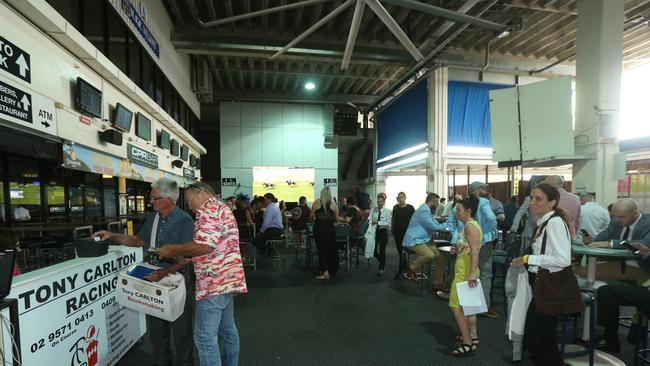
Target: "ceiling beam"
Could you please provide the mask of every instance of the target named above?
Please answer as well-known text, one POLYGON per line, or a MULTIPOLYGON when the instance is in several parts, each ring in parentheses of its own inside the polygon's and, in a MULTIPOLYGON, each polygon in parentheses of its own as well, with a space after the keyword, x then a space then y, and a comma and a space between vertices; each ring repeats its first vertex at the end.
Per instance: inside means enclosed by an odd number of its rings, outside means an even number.
POLYGON ((335 9, 330 13, 324 17, 301 34, 293 40, 283 47, 269 58, 271 60, 276 58, 281 55, 307 37, 313 33, 321 27, 326 23, 335 17, 350 6, 351 6, 354 0, 347 0, 346 2, 335 9))
POLYGON ((199 24, 198 10, 197 9, 196 5, 195 0, 186 0, 186 4, 189 10, 191 16, 195 24, 199 24))
POLYGON ((390 30, 402 45, 403 45, 416 61, 421 61, 424 57, 414 44, 386 10, 379 2, 378 0, 366 0, 366 3, 371 9, 382 21, 390 30))
POLYGON ((222 59, 221 57, 222 64, 224 65, 226 78, 228 82, 228 84, 231 90, 235 90, 235 88, 231 70, 229 68, 229 63, 227 58, 223 57, 222 59))
POLYGON ((209 18, 209 20, 215 20, 217 17, 216 13, 216 9, 214 5, 214 0, 206 0, 207 9, 209 18))
MULTIPOLYGON (((267 8, 262 10, 247 13, 235 16, 230 15, 226 18, 216 20, 202 23, 203 27, 211 27, 234 22, 255 17, 266 15, 279 12, 280 12, 282 16, 284 12, 291 9, 302 7, 318 3, 333 0, 307 0, 271 8, 267 8)), ((232 3, 229 7, 232 8, 232 3)), ((226 2, 230 3, 230 0, 226 2)), ((286 4, 286 0, 284 1, 286 4)))
MULTIPOLYGON (((435 42, 450 29, 455 23, 451 21, 447 20, 434 31, 431 34, 419 47, 420 50, 424 52, 432 48, 435 42)), ((457 12, 465 14, 477 4, 479 0, 469 0, 464 2, 462 6, 457 10, 457 12)))
POLYGON ((357 37, 361 21, 363 17, 365 6, 365 0, 356 0, 356 3, 353 17, 348 36, 346 46, 343 57, 341 65, 341 69, 347 69, 349 65, 352 54, 357 37))
POLYGON ((384 2, 424 12, 451 20, 468 24, 476 25, 476 26, 496 31, 504 31, 507 27, 504 25, 462 13, 413 0, 381 0, 384 2))
POLYGON ((185 25, 184 19, 181 12, 176 0, 169 0, 169 2, 170 8, 175 17, 178 24, 182 27, 185 25))
POLYGON ((218 69, 216 65, 216 61, 214 56, 208 56, 207 58, 208 64, 215 80, 216 80, 218 84, 221 89, 225 89, 223 81, 220 76, 219 73, 218 69))

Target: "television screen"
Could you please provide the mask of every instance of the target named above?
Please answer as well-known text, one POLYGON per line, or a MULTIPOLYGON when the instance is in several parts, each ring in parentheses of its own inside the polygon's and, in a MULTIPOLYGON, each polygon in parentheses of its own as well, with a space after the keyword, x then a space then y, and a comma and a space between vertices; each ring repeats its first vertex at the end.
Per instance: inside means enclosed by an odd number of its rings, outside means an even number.
POLYGON ((185 161, 189 160, 188 159, 189 151, 189 149, 187 145, 182 145, 181 148, 180 153, 181 151, 181 159, 185 161))
POLYGON ((201 160, 202 159, 198 158, 196 160, 196 168, 199 168, 200 170, 201 166, 201 160))
POLYGON ((315 196, 314 191, 315 168, 269 167, 253 167, 253 195, 263 195, 269 192, 274 194, 278 199, 287 202, 298 202, 300 196, 305 196, 309 202, 313 202, 315 196))
POLYGON ((169 149, 170 147, 170 135, 167 131, 163 130, 160 130, 160 132, 158 136, 158 144, 157 142, 158 147, 162 148, 163 149, 169 149))
POLYGON ((174 156, 179 156, 179 142, 175 139, 171 139, 171 155, 174 156))
POLYGON ((98 118, 102 118, 102 92, 78 76, 77 81, 77 97, 76 95, 77 108, 82 112, 98 118))
POLYGON ((136 113, 136 136, 137 136, 147 141, 151 141, 151 120, 150 120, 140 113, 136 113))
POLYGON ((132 118, 133 112, 129 110, 119 103, 117 103, 114 113, 113 124, 114 127, 125 132, 130 132, 132 118))
POLYGON ((190 167, 196 167, 197 161, 197 159, 195 155, 192 154, 191 153, 189 158, 190 160, 190 167))

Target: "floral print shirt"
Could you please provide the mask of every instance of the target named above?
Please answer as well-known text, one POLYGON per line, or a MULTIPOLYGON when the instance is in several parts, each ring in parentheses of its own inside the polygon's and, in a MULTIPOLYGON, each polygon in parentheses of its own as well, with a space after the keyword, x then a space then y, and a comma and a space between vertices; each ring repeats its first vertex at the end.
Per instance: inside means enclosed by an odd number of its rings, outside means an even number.
POLYGON ((237 223, 231 210, 222 202, 213 197, 205 202, 196 212, 196 219, 194 233, 194 240, 195 244, 207 245, 213 250, 209 253, 192 259, 196 276, 196 300, 202 300, 217 295, 232 293, 246 293, 247 289, 239 246, 239 236, 237 223))

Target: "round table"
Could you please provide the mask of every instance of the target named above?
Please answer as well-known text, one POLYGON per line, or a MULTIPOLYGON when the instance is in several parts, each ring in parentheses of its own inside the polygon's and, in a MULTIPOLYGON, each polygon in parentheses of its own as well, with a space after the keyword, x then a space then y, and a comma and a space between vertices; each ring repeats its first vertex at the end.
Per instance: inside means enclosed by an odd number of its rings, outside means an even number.
POLYGON ((573 244, 572 249, 573 253, 587 256, 588 269, 587 274, 587 287, 591 288, 594 284, 596 280, 596 267, 598 257, 611 259, 628 260, 636 260, 639 256, 625 249, 599 248, 593 248, 585 245, 577 244, 573 244))
MULTIPOLYGON (((639 256, 625 249, 601 248, 595 248, 580 244, 573 244, 572 249, 573 253, 587 256, 587 289, 595 289, 594 287, 596 280, 597 258, 603 258, 625 260, 635 260, 639 256)), ((589 339, 589 329, 587 317, 584 317, 583 338, 585 340, 589 339)))

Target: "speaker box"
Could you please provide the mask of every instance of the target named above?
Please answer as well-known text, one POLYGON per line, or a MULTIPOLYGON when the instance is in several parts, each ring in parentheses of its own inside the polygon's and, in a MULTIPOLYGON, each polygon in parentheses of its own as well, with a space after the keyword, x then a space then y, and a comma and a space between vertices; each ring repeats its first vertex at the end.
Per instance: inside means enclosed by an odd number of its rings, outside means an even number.
POLYGON ((123 137, 122 133, 114 129, 107 129, 109 130, 101 131, 99 133, 99 139, 103 142, 105 142, 113 144, 120 146, 122 145, 123 137))
POLYGON ((183 161, 178 159, 172 161, 172 166, 178 168, 182 168, 183 166, 183 161))

